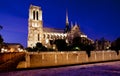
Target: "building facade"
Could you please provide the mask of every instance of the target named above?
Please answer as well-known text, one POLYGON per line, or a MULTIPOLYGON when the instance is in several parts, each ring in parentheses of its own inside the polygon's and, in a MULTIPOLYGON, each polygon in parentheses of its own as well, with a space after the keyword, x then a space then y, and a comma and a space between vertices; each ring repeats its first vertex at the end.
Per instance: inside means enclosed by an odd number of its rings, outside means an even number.
POLYGON ((109 50, 111 46, 111 42, 110 41, 103 38, 102 38, 98 40, 95 40, 95 44, 94 42, 95 46, 95 50, 109 50))
POLYGON ((82 33, 81 32, 79 27, 76 23, 75 25, 71 24, 71 29, 69 25, 68 16, 66 12, 66 24, 64 29, 63 30, 59 29, 51 28, 47 28, 43 27, 42 12, 42 11, 41 7, 32 5, 30 5, 29 12, 28 27, 28 47, 33 47, 37 44, 36 43, 40 42, 41 43, 46 47, 51 47, 50 41, 53 41, 57 39, 65 39, 67 43, 71 43, 71 38, 72 40, 75 36, 79 36, 82 37, 87 38, 87 35, 86 35, 82 33))
POLYGON ((23 49, 24 47, 19 43, 4 43, 2 48, 1 51, 2 53, 7 52, 23 52, 24 50, 23 49))

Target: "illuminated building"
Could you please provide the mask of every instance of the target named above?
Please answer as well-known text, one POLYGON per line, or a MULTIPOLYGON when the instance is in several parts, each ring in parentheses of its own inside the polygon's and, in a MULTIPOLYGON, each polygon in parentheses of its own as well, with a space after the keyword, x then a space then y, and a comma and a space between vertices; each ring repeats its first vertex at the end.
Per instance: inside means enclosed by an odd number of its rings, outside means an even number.
POLYGON ((24 47, 19 43, 4 43, 3 48, 2 46, 1 52, 23 52, 24 50, 23 49, 24 47))
POLYGON ((80 32, 79 26, 77 24, 73 25, 72 23, 71 27, 71 29, 69 25, 68 16, 66 12, 66 24, 65 29, 61 30, 60 29, 48 28, 43 27, 42 12, 42 11, 41 7, 32 5, 30 5, 29 12, 28 27, 28 47, 33 47, 37 44, 36 43, 40 42, 41 43, 45 46, 47 47, 51 47, 50 41, 52 40, 53 41, 57 39, 65 39, 66 41, 66 42, 70 43, 71 39, 72 39, 76 36, 75 35, 85 38, 87 38, 87 35, 84 35, 84 34, 80 32))

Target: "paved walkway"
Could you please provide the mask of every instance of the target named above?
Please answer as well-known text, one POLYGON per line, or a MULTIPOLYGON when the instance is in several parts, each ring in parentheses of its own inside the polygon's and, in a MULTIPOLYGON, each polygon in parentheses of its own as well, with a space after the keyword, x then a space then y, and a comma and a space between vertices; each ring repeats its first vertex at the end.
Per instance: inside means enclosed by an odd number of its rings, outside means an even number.
POLYGON ((102 63, 90 64, 84 65, 70 66, 57 68, 41 69, 28 70, 16 71, 8 72, 4 73, 0 73, 0 76, 120 76, 120 61, 115 61, 117 62, 110 62, 102 63))

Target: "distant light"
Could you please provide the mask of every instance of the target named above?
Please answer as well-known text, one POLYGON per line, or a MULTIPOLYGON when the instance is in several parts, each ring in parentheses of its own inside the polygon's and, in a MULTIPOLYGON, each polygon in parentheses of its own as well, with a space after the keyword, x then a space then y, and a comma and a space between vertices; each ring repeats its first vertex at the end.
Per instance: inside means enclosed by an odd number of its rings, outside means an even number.
POLYGON ((8 50, 3 48, 1 50, 2 54, 4 52, 8 52, 8 50))
POLYGON ((105 47, 108 49, 109 49, 109 47, 105 47))
POLYGON ((56 47, 57 46, 53 45, 53 49, 56 49, 56 47))
POLYGON ((3 51, 4 51, 4 48, 0 49, 3 51))
POLYGON ((7 52, 7 49, 4 49, 5 52, 7 52))
POLYGON ((60 52, 62 54, 65 52, 60 52))
POLYGON ((4 52, 4 48, 2 48, 1 50, 2 54, 4 52))
POLYGON ((20 52, 23 52, 24 50, 20 48, 18 48, 19 53, 20 52))
MULTIPOLYGON (((77 53, 75 50, 73 53, 77 53)), ((77 47, 77 49, 78 49, 78 48, 77 47)))

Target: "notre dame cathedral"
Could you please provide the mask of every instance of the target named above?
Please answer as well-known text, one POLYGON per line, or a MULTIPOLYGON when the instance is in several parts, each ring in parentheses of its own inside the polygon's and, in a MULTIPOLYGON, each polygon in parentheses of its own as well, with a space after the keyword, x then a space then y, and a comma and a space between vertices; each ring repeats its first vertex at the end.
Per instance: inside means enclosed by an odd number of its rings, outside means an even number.
POLYGON ((84 34, 80 31, 80 27, 76 22, 73 26, 73 24, 69 25, 68 15, 66 12, 66 21, 65 25, 66 24, 64 29, 63 30, 51 28, 44 28, 43 24, 42 15, 42 11, 41 7, 32 5, 30 5, 29 12, 28 27, 28 47, 34 47, 38 41, 39 42, 41 43, 46 47, 51 47, 50 40, 63 39, 65 39, 67 43, 73 43, 71 42, 74 37, 78 36, 84 38, 86 38, 92 41, 92 40, 86 37, 88 36, 84 34))

